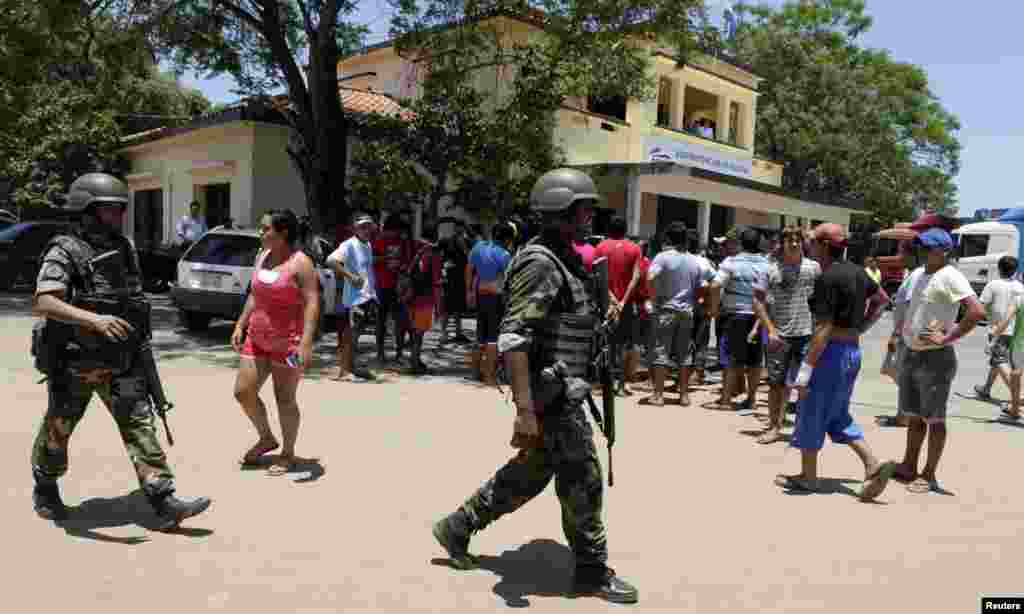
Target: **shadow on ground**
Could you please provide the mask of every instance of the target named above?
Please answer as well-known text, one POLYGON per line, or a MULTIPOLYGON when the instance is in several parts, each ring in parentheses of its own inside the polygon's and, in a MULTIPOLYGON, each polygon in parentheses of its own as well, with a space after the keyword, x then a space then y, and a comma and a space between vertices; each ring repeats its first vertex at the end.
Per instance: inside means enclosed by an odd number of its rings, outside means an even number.
MULTIPOLYGON (((493 592, 503 599, 508 607, 526 607, 530 605, 529 597, 567 597, 571 594, 573 569, 573 555, 568 547, 552 540, 537 539, 514 550, 504 552, 499 556, 477 555, 478 568, 489 571, 501 579, 493 588, 493 592)), ((432 559, 432 564, 450 566, 449 559, 432 559)))
MULTIPOLYGON (((150 541, 147 535, 125 537, 111 535, 98 531, 98 529, 132 526, 136 526, 151 531, 158 530, 158 519, 141 490, 136 490, 129 494, 112 498, 94 498, 85 500, 77 506, 68 508, 68 519, 57 523, 68 535, 97 541, 127 545, 136 545, 150 541)), ((206 529, 182 527, 165 532, 192 537, 205 537, 212 535, 213 531, 206 529)))

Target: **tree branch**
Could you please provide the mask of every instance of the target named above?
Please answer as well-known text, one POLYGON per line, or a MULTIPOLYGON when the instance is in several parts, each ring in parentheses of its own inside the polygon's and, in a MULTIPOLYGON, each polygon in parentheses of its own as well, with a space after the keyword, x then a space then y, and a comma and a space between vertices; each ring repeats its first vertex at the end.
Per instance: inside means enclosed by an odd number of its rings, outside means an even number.
POLYGON ((307 39, 312 40, 315 34, 314 26, 313 25, 309 8, 306 4, 305 0, 295 0, 298 6, 302 15, 305 29, 307 35, 307 39))

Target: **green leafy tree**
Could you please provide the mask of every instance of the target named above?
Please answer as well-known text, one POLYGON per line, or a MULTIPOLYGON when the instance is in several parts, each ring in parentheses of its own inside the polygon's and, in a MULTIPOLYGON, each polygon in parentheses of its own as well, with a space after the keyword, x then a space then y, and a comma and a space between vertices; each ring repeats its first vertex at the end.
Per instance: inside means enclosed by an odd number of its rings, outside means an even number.
POLYGON ((930 90, 926 73, 918 66, 894 61, 886 51, 861 48, 857 39, 872 26, 863 0, 803 0, 785 3, 780 9, 742 5, 736 8, 742 22, 729 50, 764 78, 758 99, 756 149, 759 154, 785 163, 784 187, 833 199, 863 202, 874 214, 876 223, 885 225, 912 217, 921 210, 956 211, 956 190, 953 180, 960 167, 959 123, 930 90))
POLYGON ((162 49, 178 68, 193 67, 212 74, 229 74, 238 82, 240 93, 248 97, 270 96, 284 90, 288 103, 282 110, 293 134, 287 150, 303 181, 308 209, 315 224, 333 224, 343 218, 348 206, 346 195, 347 140, 352 120, 342 107, 338 90, 337 63, 342 56, 357 49, 365 29, 350 21, 358 3, 351 0, 144 0, 135 0, 137 4, 148 5, 162 49))
POLYGON ((350 202, 353 209, 377 211, 381 210, 400 211, 414 203, 420 203, 431 190, 430 182, 403 153, 400 147, 392 141, 381 139, 374 140, 357 142, 352 151, 352 173, 350 179, 350 202))
POLYGON ((0 162, 0 172, 18 209, 52 204, 74 178, 86 172, 100 170, 123 174, 128 168, 116 154, 122 133, 132 130, 139 119, 186 118, 205 111, 209 104, 196 90, 182 90, 172 76, 159 74, 148 42, 147 31, 120 0, 91 3, 63 0, 40 0, 36 2, 10 2, 0 9, 0 162))

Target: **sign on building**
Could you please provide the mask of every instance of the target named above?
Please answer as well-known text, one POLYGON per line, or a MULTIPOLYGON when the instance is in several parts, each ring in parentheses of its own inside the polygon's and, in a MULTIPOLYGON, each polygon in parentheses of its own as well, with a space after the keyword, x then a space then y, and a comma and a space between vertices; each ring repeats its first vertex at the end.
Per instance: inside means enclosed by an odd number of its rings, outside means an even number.
POLYGON ((652 136, 644 139, 644 149, 647 161, 671 161, 688 166, 697 167, 712 171, 739 177, 750 179, 752 175, 752 158, 748 157, 733 156, 721 151, 686 141, 663 137, 652 136))

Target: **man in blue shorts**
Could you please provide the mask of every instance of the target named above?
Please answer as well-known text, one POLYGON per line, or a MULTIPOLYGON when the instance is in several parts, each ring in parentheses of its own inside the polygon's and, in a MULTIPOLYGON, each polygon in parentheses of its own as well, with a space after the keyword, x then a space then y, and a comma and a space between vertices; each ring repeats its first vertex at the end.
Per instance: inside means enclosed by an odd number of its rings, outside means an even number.
POLYGON ((801 402, 791 445, 802 451, 802 473, 778 476, 776 484, 792 491, 818 492, 817 459, 827 434, 833 442, 849 445, 865 465, 865 481, 860 497, 862 501, 872 501, 883 491, 897 466, 895 462, 880 462, 867 445, 862 431, 850 414, 850 402, 861 363, 859 339, 880 317, 888 300, 886 293, 858 266, 842 259, 846 243, 846 231, 837 224, 826 223, 816 227, 813 236, 812 250, 823 271, 815 284, 814 297, 815 330, 805 359, 793 384, 799 391, 801 402))

